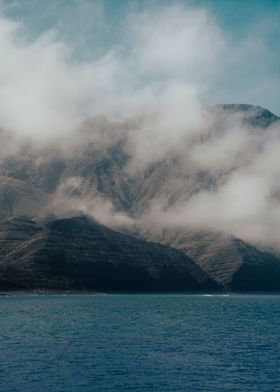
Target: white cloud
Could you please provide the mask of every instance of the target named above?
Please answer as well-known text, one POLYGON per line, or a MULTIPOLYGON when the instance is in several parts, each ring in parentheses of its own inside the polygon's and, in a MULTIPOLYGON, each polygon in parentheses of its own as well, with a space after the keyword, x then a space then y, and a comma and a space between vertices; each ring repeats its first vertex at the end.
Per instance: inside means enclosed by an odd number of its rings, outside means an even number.
POLYGON ((96 221, 109 227, 116 228, 114 227, 122 228, 130 226, 135 222, 131 218, 124 213, 118 212, 114 207, 111 201, 102 195, 90 184, 84 179, 80 177, 71 177, 62 182, 48 204, 47 209, 58 216, 62 216, 71 214, 76 215, 77 213, 82 213, 92 217, 96 221))
POLYGON ((164 117, 155 131, 151 130, 149 137, 152 145, 157 143, 160 128, 166 139, 166 134, 182 133, 182 129, 200 122, 200 96, 202 88, 194 77, 197 72, 202 81, 202 75, 209 72, 211 63, 215 69, 217 55, 223 46, 222 34, 210 15, 202 9, 190 9, 180 6, 163 7, 156 14, 148 10, 138 15, 130 15, 127 26, 128 37, 118 46, 110 48, 107 54, 94 61, 81 62, 73 59, 71 47, 60 39, 57 31, 51 30, 33 40, 28 39, 23 26, 4 17, 0 18, 0 50, 1 54, 0 77, 0 122, 3 127, 19 135, 27 135, 43 141, 61 134, 62 136, 79 128, 84 120, 96 114, 103 113, 112 118, 122 118, 139 114, 156 113, 164 117), (164 72, 164 81, 157 77, 164 72), (148 76, 152 71, 153 77, 148 76))
POLYGON ((191 82, 200 80, 212 71, 215 71, 217 66, 217 57, 224 48, 225 44, 222 32, 211 14, 202 8, 185 7, 177 4, 160 8, 154 12, 147 10, 130 19, 128 32, 132 35, 132 46, 135 46, 134 52, 139 64, 141 70, 152 74, 157 77, 164 75, 178 77, 191 82))
POLYGON ((156 199, 147 216, 143 217, 143 222, 160 226, 186 227, 201 230, 205 229, 223 232, 263 246, 271 246, 279 249, 279 232, 278 228, 280 224, 280 172, 279 165, 280 143, 280 126, 277 124, 265 130, 255 132, 249 127, 236 129, 238 131, 242 130, 243 135, 230 135, 221 136, 216 140, 206 138, 205 142, 197 144, 190 154, 190 158, 209 175, 217 179, 215 186, 199 190, 186 200, 170 206, 162 199, 157 203, 156 199))
MULTIPOLYGON (((0 20, 0 124, 6 131, 5 142, 13 152, 18 150, 10 147, 20 139, 28 140, 31 146, 35 144, 51 145, 80 144, 78 131, 88 119, 99 114, 106 114, 110 119, 119 121, 129 117, 138 119, 121 134, 127 137, 126 151, 131 157, 127 170, 130 174, 175 153, 179 155, 183 163, 182 172, 190 167, 193 172, 203 171, 217 182, 208 189, 198 190, 190 199, 170 207, 165 206, 163 199, 156 207, 157 200, 152 200, 152 206, 147 222, 153 220, 162 225, 180 225, 225 231, 251 241, 277 242, 279 238, 276 228, 280 225, 279 195, 280 191, 278 163, 280 148, 279 128, 256 133, 243 125, 240 117, 234 117, 219 130, 212 117, 203 110, 205 95, 209 95, 209 87, 220 72, 228 78, 233 69, 235 77, 263 69, 257 62, 263 53, 267 54, 263 41, 243 40, 234 47, 211 13, 204 8, 172 5, 145 9, 138 14, 128 13, 125 28, 126 37, 108 49, 107 53, 91 61, 79 61, 73 57, 73 48, 62 40, 57 30, 53 29, 31 40, 20 23, 12 22, 3 15, 0 20)), ((56 196, 56 203, 60 200, 59 208, 65 207, 86 212, 105 224, 129 223, 131 219, 115 211, 110 200, 105 200, 91 190, 84 190, 80 198, 66 197, 63 186, 56 196)), ((96 127, 96 139, 100 144, 103 133, 96 127)), ((107 145, 110 135, 110 129, 102 142, 107 145)), ((2 147, 0 159, 10 150, 2 147)), ((112 135, 116 128, 112 126, 112 135)))

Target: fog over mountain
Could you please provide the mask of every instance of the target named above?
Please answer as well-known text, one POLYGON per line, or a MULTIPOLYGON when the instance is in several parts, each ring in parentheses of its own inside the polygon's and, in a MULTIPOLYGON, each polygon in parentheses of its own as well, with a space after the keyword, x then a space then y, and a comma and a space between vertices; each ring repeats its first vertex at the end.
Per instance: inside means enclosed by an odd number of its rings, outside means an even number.
MULTIPOLYGON (((241 41, 239 48, 232 47, 230 39, 210 11, 202 7, 175 4, 152 8, 144 8, 137 14, 131 9, 123 19, 125 38, 99 57, 86 60, 76 59, 72 47, 61 38, 55 28, 37 37, 29 37, 24 25, 8 18, 4 11, 0 19, 0 200, 1 204, 0 229, 9 234, 12 226, 21 233, 18 224, 10 226, 15 219, 38 227, 31 237, 9 245, 10 234, 2 236, 2 242, 7 249, 1 263, 7 277, 8 264, 16 258, 27 266, 42 259, 49 260, 49 244, 55 242, 57 232, 49 229, 65 218, 67 231, 72 218, 79 228, 95 234, 96 225, 102 225, 126 235, 137 237, 129 241, 128 249, 138 249, 140 238, 180 249, 175 258, 184 253, 190 257, 219 284, 227 288, 247 288, 238 274, 242 266, 250 276, 256 272, 257 280, 248 289, 278 289, 279 272, 280 182, 279 156, 280 150, 280 118, 267 109, 253 104, 229 104, 214 104, 210 87, 214 78, 227 67, 233 53, 246 53, 246 60, 251 49, 241 41), (93 218, 92 228, 74 220, 80 216, 93 218), (267 267, 267 280, 262 286, 260 276, 267 267), (277 277, 276 282, 270 283, 273 275, 277 277), (28 257, 21 252, 26 249, 28 257)), ((93 259, 96 255, 86 236, 79 240, 93 259)), ((171 256, 165 256, 169 266, 171 256)))
MULTIPOLYGON (((47 193, 52 192, 45 207, 59 215, 63 212, 74 210, 86 213, 105 224, 114 225, 148 224, 157 228, 168 226, 220 231, 257 244, 278 247, 278 233, 276 229, 280 223, 279 206, 279 171, 278 167, 279 135, 279 119, 264 109, 247 106, 224 106, 205 111, 209 126, 202 128, 192 135, 187 132, 175 146, 170 143, 164 158, 153 155, 153 160, 145 161, 145 154, 140 164, 136 164, 135 160, 140 158, 132 153, 131 144, 137 132, 138 138, 146 126, 152 127, 154 120, 149 117, 126 121, 122 123, 111 122, 104 117, 91 120, 79 133, 80 139, 76 145, 69 146, 67 150, 46 146, 38 150, 28 144, 17 151, 17 156, 3 159, 1 166, 2 175, 28 181, 34 186, 47 193), (104 183, 100 189, 99 175, 104 183), (103 173, 104 167, 107 164, 107 172, 103 173)), ((149 138, 143 138, 143 143, 148 142, 149 138)), ((5 130, 1 136, 5 140, 5 130)))

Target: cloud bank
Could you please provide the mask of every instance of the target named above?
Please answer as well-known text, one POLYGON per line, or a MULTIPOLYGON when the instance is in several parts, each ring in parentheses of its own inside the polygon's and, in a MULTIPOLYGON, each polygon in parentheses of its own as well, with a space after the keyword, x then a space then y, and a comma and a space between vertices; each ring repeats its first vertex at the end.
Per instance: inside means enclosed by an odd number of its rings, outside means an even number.
MULTIPOLYGON (((130 10, 123 18, 123 33, 121 41, 117 42, 99 57, 92 60, 80 60, 75 57, 75 48, 61 39, 58 29, 54 28, 37 37, 30 38, 25 28, 21 23, 9 20, 3 13, 0 19, 0 124, 3 129, 0 158, 19 151, 17 146, 48 148, 54 145, 58 148, 75 147, 80 143, 81 133, 92 117, 105 115, 112 124, 133 124, 120 129, 116 126, 109 127, 105 137, 98 126, 93 133, 97 146, 108 145, 112 139, 120 138, 125 141, 124 148, 129 157, 126 173, 132 176, 169 156, 180 157, 182 172, 203 173, 209 177, 209 186, 197 190, 185 199, 170 207, 164 198, 152 200, 147 222, 164 226, 178 226, 223 231, 253 242, 262 242, 275 245, 279 240, 280 211, 279 198, 280 193, 279 168, 280 136, 279 125, 272 126, 264 132, 256 132, 242 122, 242 115, 233 115, 219 128, 214 115, 205 109, 208 97, 215 95, 211 90, 213 79, 233 68, 242 61, 248 63, 251 53, 256 59, 267 51, 262 45, 254 45, 246 38, 237 47, 233 46, 226 32, 220 26, 211 12, 203 7, 195 7, 175 4, 144 9, 137 14, 130 10)), ((103 223, 116 225, 131 224, 130 218, 114 209, 112 202, 88 190, 79 193, 79 198, 71 196, 64 205, 91 215, 103 223)), ((61 208, 65 197, 65 185, 69 194, 69 183, 61 185, 57 192, 53 208, 61 208)), ((85 188, 77 179, 73 180, 76 188, 85 188)))
POLYGON ((270 246, 279 250, 280 201, 280 174, 279 165, 280 143, 280 120, 265 129, 256 129, 242 123, 242 119, 239 115, 234 117, 219 129, 218 125, 208 132, 204 134, 204 138, 193 144, 190 149, 186 149, 187 158, 184 164, 186 172, 203 173, 208 180, 208 185, 197 189, 190 195, 172 205, 167 198, 162 197, 154 202, 151 208, 142 220, 147 225, 159 227, 187 227, 196 230, 212 230, 225 233, 262 246, 270 246))
POLYGON ((24 27, 18 22, 13 22, 2 15, 0 22, 0 44, 1 56, 0 79, 0 119, 2 127, 17 134, 43 140, 73 132, 88 118, 97 114, 106 114, 109 118, 119 119, 139 114, 156 113, 166 116, 166 122, 170 116, 178 121, 173 128, 180 128, 200 124, 199 112, 200 96, 205 88, 206 77, 217 67, 218 57, 225 45, 221 32, 213 17, 203 9, 189 8, 178 5, 160 8, 157 12, 146 10, 138 15, 130 14, 126 18, 124 32, 128 38, 123 38, 122 42, 113 46, 102 56, 94 61, 80 61, 72 57, 74 49, 60 39, 58 32, 54 29, 32 39, 28 35, 24 27))

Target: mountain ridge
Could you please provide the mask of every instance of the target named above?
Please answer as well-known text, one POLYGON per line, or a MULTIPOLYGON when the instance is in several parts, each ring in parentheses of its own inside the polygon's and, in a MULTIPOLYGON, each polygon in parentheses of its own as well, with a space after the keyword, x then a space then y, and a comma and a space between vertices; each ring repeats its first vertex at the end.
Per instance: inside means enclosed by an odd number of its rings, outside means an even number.
MULTIPOLYGON (((99 223, 121 231, 126 235, 133 236, 146 241, 155 241, 183 252, 192 259, 213 279, 227 290, 238 290, 239 286, 244 290, 246 286, 256 289, 269 290, 269 276, 278 276, 278 255, 263 251, 235 237, 212 231, 189 229, 177 226, 169 228, 150 225, 148 218, 153 216, 154 206, 161 206, 163 212, 167 209, 187 201, 199 192, 215 189, 227 174, 218 175, 194 168, 185 152, 182 144, 178 154, 169 153, 162 159, 158 160, 137 172, 128 172, 129 155, 125 147, 126 134, 131 122, 113 124, 108 119, 100 118, 88 122, 85 132, 87 142, 80 146, 75 154, 50 154, 51 158, 38 160, 34 155, 20 155, 3 159, 0 163, 0 198, 2 209, 0 216, 0 229, 11 224, 10 236, 7 240, 2 236, 1 242, 9 249, 16 245, 17 229, 16 219, 27 219, 25 225, 26 233, 38 230, 46 234, 47 226, 61 219, 74 219, 82 214, 100 217, 99 223), (248 276, 254 275, 252 266, 256 264, 264 269, 270 265, 266 274, 268 283, 263 288, 258 277, 258 284, 251 283, 248 276), (111 135, 115 135, 110 143, 102 146, 102 141, 111 135), (243 270, 247 278, 240 276, 243 270), (119 222, 126 222, 123 227, 119 222), (99 135, 96 140, 96 131, 99 135)), ((253 130, 268 130, 278 122, 280 118, 265 109, 248 105, 217 105, 213 110, 215 115, 214 131, 216 124, 220 131, 229 120, 231 115, 241 117, 241 123, 253 130)), ((274 289, 277 287, 278 277, 273 285, 274 289)), ((48 150, 43 153, 48 157, 48 150)), ((23 256, 16 256, 23 261, 23 256)), ((262 275, 257 270, 256 275, 262 275)))
MULTIPOLYGON (((145 241, 107 228, 85 217, 70 218, 55 220, 41 228, 33 222, 24 221, 23 238, 19 239, 3 255, 3 248, 0 263, 0 288, 6 289, 43 289, 113 291, 221 291, 220 287, 187 256, 182 252, 160 244, 145 241), (30 236, 26 235, 26 225, 29 225, 30 236)), ((2 242, 4 234, 2 230, 1 236, 2 242)), ((16 231, 20 232, 20 226, 16 231)))

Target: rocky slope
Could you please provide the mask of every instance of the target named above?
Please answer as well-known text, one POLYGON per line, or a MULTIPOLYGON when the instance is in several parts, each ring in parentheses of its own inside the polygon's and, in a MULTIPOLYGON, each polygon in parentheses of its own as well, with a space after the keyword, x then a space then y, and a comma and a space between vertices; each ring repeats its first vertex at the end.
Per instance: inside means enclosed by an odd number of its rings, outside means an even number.
POLYGON ((6 220, 10 218, 21 216, 30 217, 38 216, 40 213, 41 206, 46 204, 47 199, 48 195, 39 188, 35 188, 31 185, 25 182, 11 177, 5 176, 0 176, 0 222, 6 220))
POLYGON ((280 291, 280 258, 270 252, 265 252, 238 239, 221 233, 205 232, 198 232, 178 230, 164 230, 159 232, 142 233, 142 236, 159 242, 180 250, 193 259, 202 269, 225 289, 231 291, 280 291))
POLYGON ((219 286, 188 257, 179 251, 159 244, 136 239, 128 235, 114 231, 92 221, 85 217, 79 217, 52 221, 43 226, 38 225, 31 221, 20 219, 10 221, 3 225, 0 234, 1 247, 0 264, 0 290, 33 289, 91 290, 136 291, 220 291, 219 286))

